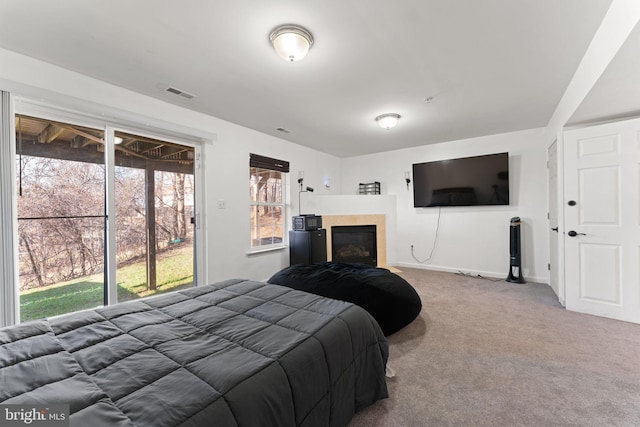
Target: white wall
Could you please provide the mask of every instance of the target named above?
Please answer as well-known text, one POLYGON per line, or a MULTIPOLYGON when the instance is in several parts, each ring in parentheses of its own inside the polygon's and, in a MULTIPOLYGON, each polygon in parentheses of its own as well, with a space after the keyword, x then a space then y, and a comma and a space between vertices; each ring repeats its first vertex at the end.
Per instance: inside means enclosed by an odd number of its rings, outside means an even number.
POLYGON ((297 178, 299 169, 304 171, 304 184, 316 188, 319 194, 338 193, 339 187, 341 162, 339 158, 322 153, 235 125, 216 125, 218 141, 206 150, 206 175, 207 195, 209 200, 207 214, 209 254, 209 263, 214 267, 209 269, 209 280, 214 281, 235 277, 266 280, 274 273, 289 265, 289 249, 250 255, 246 255, 249 245, 249 199, 248 184, 249 180, 248 161, 250 152, 290 161, 289 208, 287 219, 298 212, 298 189, 297 178), (321 184, 325 175, 335 177, 336 185, 329 189, 324 188, 321 184), (225 199, 227 208, 223 210, 217 208, 217 199, 225 199))
POLYGON ((343 159, 313 150, 212 117, 179 107, 8 51, 0 49, 0 89, 68 108, 83 107, 106 116, 134 118, 138 121, 212 139, 203 145, 206 215, 204 222, 207 251, 207 282, 234 277, 265 279, 288 264, 287 250, 249 255, 248 196, 248 158, 250 152, 291 161, 290 214, 298 211, 298 171, 304 171, 304 185, 316 188, 314 195, 356 195, 359 182, 381 181, 383 194, 396 195, 397 213, 396 237, 390 236, 389 260, 398 265, 470 272, 500 277, 507 275, 509 247, 508 238, 510 217, 519 216, 523 219, 523 262, 525 279, 533 281, 547 282, 548 248, 546 230, 546 192, 545 145, 541 130, 516 132, 343 159), (411 256, 410 245, 414 243, 416 256, 422 260, 429 255, 435 235, 437 209, 413 209, 411 187, 407 191, 403 171, 410 171, 413 163, 449 158, 493 153, 510 151, 511 187, 511 205, 507 207, 443 208, 438 243, 432 261, 418 264, 411 256), (218 199, 226 200, 227 209, 217 209, 218 199), (323 185, 328 177, 330 188, 323 185))
POLYGON ((380 181, 382 194, 396 195, 397 211, 396 265, 477 274, 496 277, 506 277, 509 271, 509 224, 512 217, 521 216, 522 252, 523 276, 528 281, 548 283, 548 261, 546 145, 543 135, 544 129, 535 129, 430 145, 369 155, 342 159, 342 189, 344 194, 357 194, 359 183, 380 181), (412 170, 412 164, 443 159, 496 153, 509 151, 510 175, 510 206, 456 207, 442 208, 438 240, 432 259, 428 262, 418 262, 410 255, 413 243, 416 258, 422 261, 429 257, 434 242, 438 216, 438 208, 413 208, 413 186, 407 189, 404 173, 412 170))
POLYGON ((206 215, 204 219, 206 246, 207 282, 236 277, 263 280, 290 264, 287 249, 260 254, 246 255, 249 248, 248 163, 250 152, 290 161, 291 169, 290 200, 293 204, 287 216, 292 212, 297 213, 297 179, 299 170, 305 170, 304 184, 321 189, 321 194, 338 194, 340 190, 340 158, 313 150, 212 117, 179 107, 118 87, 15 53, 0 49, 0 88, 18 95, 37 99, 49 104, 71 109, 79 109, 119 120, 124 117, 137 122, 143 128, 146 122, 153 126, 211 139, 203 146, 203 161, 206 215), (227 209, 217 209, 218 199, 226 200, 227 209), (323 184, 325 176, 330 178, 331 188, 327 189, 323 184))

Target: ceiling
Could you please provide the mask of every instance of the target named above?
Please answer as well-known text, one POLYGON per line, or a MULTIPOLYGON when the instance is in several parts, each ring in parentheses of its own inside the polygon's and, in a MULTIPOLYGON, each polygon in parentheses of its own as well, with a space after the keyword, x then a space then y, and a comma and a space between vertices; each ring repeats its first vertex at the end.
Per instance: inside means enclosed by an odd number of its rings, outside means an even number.
POLYGON ((609 121, 627 117, 640 116, 640 25, 637 25, 591 90, 586 98, 575 112, 568 123, 570 127, 598 121, 609 121))
MULTIPOLYGON (((341 157, 352 156, 485 135, 546 126, 612 0, 405 0, 394 3, 384 0, 247 0, 225 1, 184 0, 116 0, 87 2, 83 0, 31 0, 0 2, 0 47, 21 53, 147 95, 341 157), (316 42, 305 59, 291 64, 278 57, 267 41, 271 29, 287 22, 302 25, 312 32, 316 42), (388 111, 402 115, 399 126, 388 131, 378 127, 373 118, 388 111), (169 86, 196 96, 192 100, 165 91, 169 86)), ((621 75, 632 79, 624 58, 620 59, 594 88, 594 99, 608 96, 607 86, 616 85, 621 75)), ((601 114, 598 103, 585 102, 572 121, 580 122, 601 114)), ((640 106, 638 94, 624 109, 640 106)), ((627 49, 638 51, 640 36, 635 30, 636 45, 627 49)))

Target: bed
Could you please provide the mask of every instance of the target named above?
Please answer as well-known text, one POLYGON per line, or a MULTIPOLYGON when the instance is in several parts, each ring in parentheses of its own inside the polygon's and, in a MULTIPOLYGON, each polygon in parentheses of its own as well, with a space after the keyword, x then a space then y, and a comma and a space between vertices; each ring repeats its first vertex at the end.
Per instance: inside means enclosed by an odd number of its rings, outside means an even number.
POLYGON ((346 426, 357 411, 387 396, 385 369, 388 353, 387 343, 378 325, 366 311, 355 305, 272 284, 239 279, 232 279, 211 285, 49 319, 33 321, 0 330, 0 404, 69 404, 71 425, 81 426, 346 426))

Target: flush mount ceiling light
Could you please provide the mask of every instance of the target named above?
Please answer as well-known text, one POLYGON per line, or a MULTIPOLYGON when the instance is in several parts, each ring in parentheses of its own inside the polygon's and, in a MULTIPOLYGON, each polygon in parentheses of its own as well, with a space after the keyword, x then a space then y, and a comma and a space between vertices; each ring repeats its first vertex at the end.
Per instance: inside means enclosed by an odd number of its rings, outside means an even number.
POLYGON ((296 25, 287 24, 275 28, 270 34, 269 38, 277 54, 284 59, 291 62, 298 61, 306 56, 314 41, 310 32, 304 28, 296 25))
POLYGON ((399 114, 393 113, 389 113, 380 115, 375 119, 381 128, 387 129, 387 130, 397 125, 398 122, 401 117, 399 114))

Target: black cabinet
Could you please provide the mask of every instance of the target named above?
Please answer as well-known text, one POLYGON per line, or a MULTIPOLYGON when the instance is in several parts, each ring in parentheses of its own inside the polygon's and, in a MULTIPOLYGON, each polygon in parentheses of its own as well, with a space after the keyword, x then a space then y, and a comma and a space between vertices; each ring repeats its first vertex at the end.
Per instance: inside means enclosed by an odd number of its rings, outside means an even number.
POLYGON ((307 264, 318 263, 327 261, 326 235, 326 229, 319 229, 308 231, 289 231, 290 265, 299 264, 307 264))

